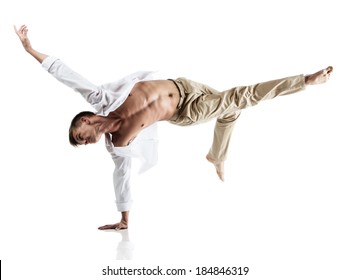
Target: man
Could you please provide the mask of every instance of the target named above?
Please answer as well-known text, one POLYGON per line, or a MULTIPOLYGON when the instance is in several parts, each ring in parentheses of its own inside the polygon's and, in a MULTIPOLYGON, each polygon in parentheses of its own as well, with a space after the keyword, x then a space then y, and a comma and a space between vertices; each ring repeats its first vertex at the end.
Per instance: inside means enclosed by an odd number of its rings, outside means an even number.
POLYGON ((243 109, 258 104, 260 101, 304 90, 307 85, 313 85, 326 82, 334 68, 330 66, 311 75, 299 75, 257 84, 252 86, 242 86, 219 92, 205 85, 182 78, 171 80, 154 80, 149 72, 138 72, 130 75, 118 81, 100 86, 95 86, 67 66, 58 59, 39 52, 33 49, 27 35, 28 29, 24 24, 18 29, 14 27, 17 34, 25 50, 42 64, 43 68, 60 81, 80 93, 94 108, 97 112, 80 112, 72 121, 69 133, 70 143, 74 146, 96 143, 105 135, 106 148, 110 153, 115 164, 114 181, 117 209, 121 212, 121 221, 115 224, 99 227, 99 229, 126 229, 128 225, 128 215, 132 203, 129 184, 131 163, 131 157, 138 157, 143 159, 142 172, 156 164, 157 156, 156 122, 165 120, 175 124, 184 126, 203 122, 213 118, 217 119, 214 131, 213 143, 206 157, 213 164, 220 179, 224 181, 224 165, 234 124, 243 109))

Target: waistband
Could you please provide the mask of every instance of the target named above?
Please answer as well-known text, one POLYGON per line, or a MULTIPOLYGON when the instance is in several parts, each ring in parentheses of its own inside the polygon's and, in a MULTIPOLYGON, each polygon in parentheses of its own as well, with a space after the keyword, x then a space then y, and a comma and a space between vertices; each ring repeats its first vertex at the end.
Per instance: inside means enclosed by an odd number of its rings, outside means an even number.
POLYGON ((180 80, 178 79, 166 79, 173 82, 176 86, 179 91, 180 95, 180 98, 177 106, 177 110, 178 110, 182 107, 184 100, 185 95, 185 91, 183 86, 180 80))

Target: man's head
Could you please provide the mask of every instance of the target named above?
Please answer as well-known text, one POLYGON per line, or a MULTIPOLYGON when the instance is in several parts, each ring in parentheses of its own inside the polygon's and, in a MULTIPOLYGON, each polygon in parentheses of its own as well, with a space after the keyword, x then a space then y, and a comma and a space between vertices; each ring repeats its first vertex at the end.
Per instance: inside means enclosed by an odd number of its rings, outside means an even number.
POLYGON ((71 124, 69 130, 69 138, 70 144, 74 146, 90 144, 91 143, 96 143, 100 139, 100 135, 98 133, 94 120, 96 114, 92 112, 88 111, 83 111, 78 114, 72 119, 71 124))

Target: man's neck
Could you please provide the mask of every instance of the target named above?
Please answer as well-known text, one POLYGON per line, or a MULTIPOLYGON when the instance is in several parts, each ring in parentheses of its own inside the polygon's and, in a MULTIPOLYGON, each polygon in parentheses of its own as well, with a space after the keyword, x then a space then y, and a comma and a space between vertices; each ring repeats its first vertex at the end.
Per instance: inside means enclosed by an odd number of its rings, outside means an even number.
POLYGON ((98 118, 96 124, 97 124, 99 128, 99 132, 104 134, 107 133, 112 133, 118 130, 121 124, 121 119, 118 118, 114 116, 113 117, 105 116, 107 117, 101 116, 97 116, 98 118))

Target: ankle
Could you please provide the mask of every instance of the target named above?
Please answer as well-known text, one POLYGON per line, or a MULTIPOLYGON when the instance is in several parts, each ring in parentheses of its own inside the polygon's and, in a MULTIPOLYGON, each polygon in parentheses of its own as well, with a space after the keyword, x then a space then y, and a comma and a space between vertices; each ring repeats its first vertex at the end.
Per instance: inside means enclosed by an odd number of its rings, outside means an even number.
POLYGON ((207 155, 206 158, 208 161, 214 164, 219 164, 223 162, 222 160, 217 160, 212 158, 211 156, 207 155))

